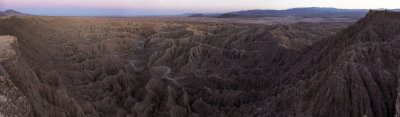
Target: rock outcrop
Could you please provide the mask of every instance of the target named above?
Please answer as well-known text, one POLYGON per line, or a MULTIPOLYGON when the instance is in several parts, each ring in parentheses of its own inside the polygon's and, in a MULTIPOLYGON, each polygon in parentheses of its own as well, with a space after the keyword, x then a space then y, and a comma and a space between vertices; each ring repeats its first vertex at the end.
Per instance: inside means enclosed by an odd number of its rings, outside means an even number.
MULTIPOLYGON (((8 74, 1 65, 0 67, 0 116, 10 117, 23 116, 32 116, 31 104, 28 99, 23 93, 13 82, 8 74)), ((18 47, 17 39, 15 37, 9 36, 0 36, 0 63, 4 64, 2 63, 12 60, 16 58, 17 54, 16 54, 18 47)))

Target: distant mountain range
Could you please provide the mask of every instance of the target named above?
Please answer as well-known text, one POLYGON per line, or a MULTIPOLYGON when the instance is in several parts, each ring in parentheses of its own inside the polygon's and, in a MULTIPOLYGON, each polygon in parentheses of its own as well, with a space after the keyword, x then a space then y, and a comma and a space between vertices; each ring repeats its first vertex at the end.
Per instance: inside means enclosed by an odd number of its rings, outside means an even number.
MULTIPOLYGON (((194 14, 188 16, 191 17, 205 17, 226 18, 251 18, 272 17, 277 17, 290 16, 311 17, 326 17, 333 18, 331 17, 344 18, 360 18, 364 16, 366 16, 364 15, 370 11, 367 9, 343 9, 331 8, 311 7, 307 7, 305 8, 295 8, 283 10, 247 10, 217 14, 210 15, 194 14)), ((400 9, 391 9, 391 11, 400 11, 400 9)), ((376 9, 379 10, 386 10, 384 9, 376 9)))
POLYGON ((22 13, 11 9, 9 10, 7 10, 3 12, 0 11, 0 16, 29 16, 29 14, 22 13))
MULTIPOLYGON (((369 12, 369 9, 344 9, 332 8, 312 7, 308 7, 304 8, 294 8, 283 10, 246 10, 238 11, 223 13, 185 13, 179 16, 193 17, 197 17, 220 18, 252 18, 275 17, 281 17, 292 16, 308 18, 316 18, 314 17, 323 18, 348 18, 357 19, 361 18, 365 16, 365 14, 369 12)), ((22 13, 11 9, 3 12, 0 11, 0 16, 30 16, 30 14, 28 14, 22 13)), ((400 9, 388 9, 391 11, 400 11, 400 9)), ((385 9, 372 9, 375 10, 387 10, 385 9)))

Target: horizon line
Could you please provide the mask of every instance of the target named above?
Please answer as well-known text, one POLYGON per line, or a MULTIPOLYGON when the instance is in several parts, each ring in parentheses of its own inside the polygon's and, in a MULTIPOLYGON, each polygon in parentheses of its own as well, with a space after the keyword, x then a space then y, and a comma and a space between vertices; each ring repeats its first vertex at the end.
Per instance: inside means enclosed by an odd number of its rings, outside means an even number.
MULTIPOLYGON (((170 11, 175 12, 177 13, 166 14, 162 14, 163 10, 136 10, 132 9, 132 10, 127 9, 123 9, 97 8, 83 8, 86 10, 100 10, 98 9, 107 10, 118 10, 121 12, 115 11, 113 12, 119 13, 123 12, 127 13, 126 11, 131 11, 127 14, 123 15, 119 14, 111 15, 112 14, 104 15, 77 15, 67 14, 63 15, 49 14, 41 13, 43 14, 38 13, 38 14, 33 13, 25 12, 24 8, 0 8, 1 12, 7 11, 8 10, 12 10, 17 11, 22 13, 26 13, 30 15, 39 16, 58 16, 83 17, 132 17, 156 17, 175 16, 185 16, 185 14, 222 14, 232 12, 244 11, 259 10, 274 10, 281 11, 293 9, 304 8, 329 8, 347 10, 399 10, 400 8, 396 8, 392 9, 388 8, 379 8, 373 9, 374 8, 367 9, 351 8, 347 8, 327 7, 291 7, 293 8, 281 9, 246 9, 227 11, 220 12, 206 11, 201 11, 185 12, 170 10, 170 11), (129 14, 129 13, 133 13, 133 11, 139 11, 156 12, 160 12, 160 14, 129 14)), ((52 8, 41 8, 44 9, 54 9, 52 8)))

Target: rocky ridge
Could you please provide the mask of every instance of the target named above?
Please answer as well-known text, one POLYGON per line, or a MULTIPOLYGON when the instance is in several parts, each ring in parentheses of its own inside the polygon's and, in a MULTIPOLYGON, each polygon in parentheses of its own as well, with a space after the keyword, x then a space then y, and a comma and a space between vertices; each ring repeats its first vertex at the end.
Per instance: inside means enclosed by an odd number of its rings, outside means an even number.
MULTIPOLYGON (((1 65, 0 68, 0 116, 32 116, 32 113, 30 103, 28 99, 23 93, 13 82, 8 74, 1 65)), ((16 59, 18 46, 17 40, 15 37, 9 36, 0 36, 0 63, 5 64, 3 63, 11 60, 16 59)))

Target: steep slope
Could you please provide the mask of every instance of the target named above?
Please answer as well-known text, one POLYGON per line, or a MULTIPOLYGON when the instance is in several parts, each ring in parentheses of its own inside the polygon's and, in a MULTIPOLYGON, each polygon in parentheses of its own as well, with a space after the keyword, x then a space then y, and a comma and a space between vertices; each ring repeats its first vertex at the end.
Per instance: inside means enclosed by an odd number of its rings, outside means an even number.
POLYGON ((398 79, 397 74, 398 74, 400 43, 399 37, 400 13, 395 12, 371 11, 367 16, 337 35, 333 37, 315 44, 308 49, 303 56, 294 61, 289 62, 291 70, 282 79, 289 86, 270 101, 265 101, 270 105, 275 105, 271 108, 266 106, 262 116, 362 116, 395 116, 395 104, 397 96, 398 79))
MULTIPOLYGON (((4 69, 3 66, 0 66, 0 116, 32 116, 31 106, 29 101, 27 98, 13 82, 8 74, 4 69)), ((11 61, 17 58, 17 54, 18 44, 16 38, 11 36, 0 36, 0 61, 2 65, 6 62, 11 61)))

